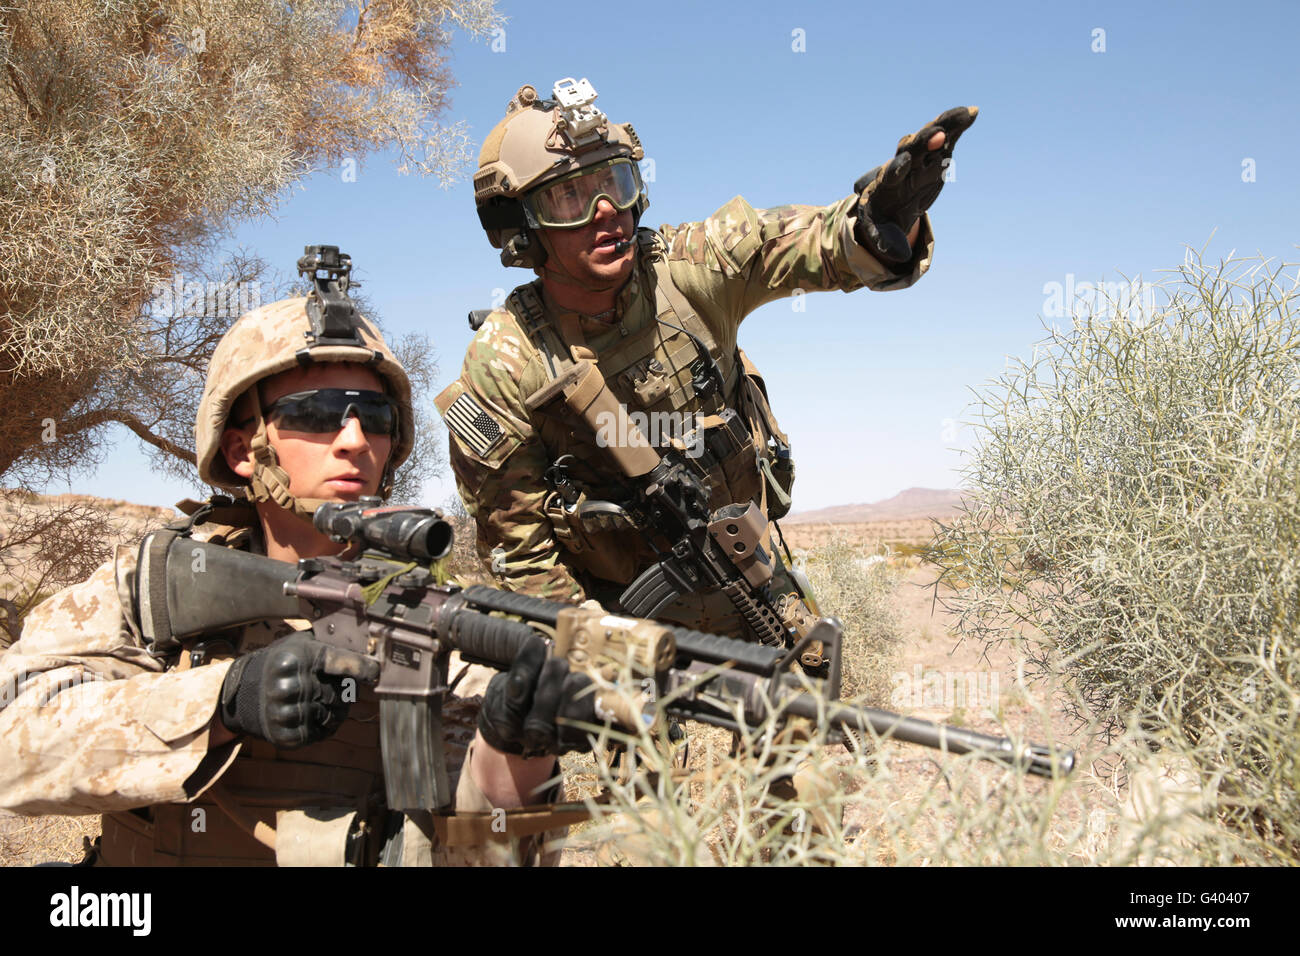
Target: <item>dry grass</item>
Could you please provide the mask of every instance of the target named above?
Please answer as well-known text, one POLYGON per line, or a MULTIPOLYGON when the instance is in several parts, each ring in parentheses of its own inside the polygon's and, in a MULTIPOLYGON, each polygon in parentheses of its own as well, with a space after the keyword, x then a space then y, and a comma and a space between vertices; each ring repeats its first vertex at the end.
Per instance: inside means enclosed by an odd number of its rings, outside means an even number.
POLYGON ((1106 745, 1090 742, 1087 734, 1062 741, 1053 732, 1056 714, 1041 700, 1030 708, 1029 719, 1001 726, 1000 731, 1054 745, 1081 745, 1079 769, 1067 779, 1038 779, 968 755, 959 757, 883 740, 854 755, 816 739, 783 743, 761 732, 751 736, 750 752, 732 755, 730 734, 711 729, 691 733, 690 776, 678 776, 652 740, 642 739, 637 773, 629 778, 587 758, 565 760, 571 798, 601 793, 607 802, 593 806, 594 821, 574 831, 564 858, 566 865, 775 865, 1180 866, 1270 864, 1286 860, 1263 842, 1216 819, 1214 783, 1183 756, 1151 757, 1151 744, 1138 729, 1120 735, 1106 745), (791 793, 780 780, 810 769, 824 781, 824 789, 791 793))
POLYGON ((898 669, 900 648, 904 637, 894 605, 895 593, 901 581, 901 568, 885 559, 873 543, 864 543, 847 536, 832 537, 815 550, 803 553, 796 563, 809 578, 823 615, 837 616, 843 624, 843 660, 842 697, 875 706, 883 706, 888 700, 888 676, 898 669))
POLYGON ((100 818, 96 816, 58 816, 26 817, 13 815, 0 811, 0 866, 31 866, 39 863, 58 862, 77 863, 83 858, 85 839, 93 840, 100 834, 100 818))

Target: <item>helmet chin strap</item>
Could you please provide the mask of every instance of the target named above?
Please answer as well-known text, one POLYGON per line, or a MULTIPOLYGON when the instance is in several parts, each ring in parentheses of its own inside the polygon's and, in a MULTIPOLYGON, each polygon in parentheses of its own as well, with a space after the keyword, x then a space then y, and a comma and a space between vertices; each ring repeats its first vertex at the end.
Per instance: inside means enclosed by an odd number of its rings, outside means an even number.
POLYGON ((262 409, 258 387, 254 385, 249 391, 257 427, 250 441, 254 462, 247 497, 254 502, 268 502, 311 525, 316 508, 326 502, 322 499, 299 499, 290 492, 290 478, 285 470, 279 466, 275 449, 270 445, 266 422, 262 409))

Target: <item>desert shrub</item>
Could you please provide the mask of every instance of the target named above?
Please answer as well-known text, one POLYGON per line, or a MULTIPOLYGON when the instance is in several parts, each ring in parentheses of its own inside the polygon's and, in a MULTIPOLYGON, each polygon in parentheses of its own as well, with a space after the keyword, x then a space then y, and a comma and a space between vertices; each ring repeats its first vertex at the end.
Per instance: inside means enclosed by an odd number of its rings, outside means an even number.
POLYGON ((1064 673, 1075 692, 1076 714, 1112 734, 1129 724, 1187 754, 1217 796, 1219 812, 1291 854, 1300 846, 1296 737, 1300 692, 1297 614, 1300 607, 1300 323, 1295 312, 1297 280, 1280 267, 1236 261, 1209 268, 1191 253, 1166 286, 1167 304, 1137 319, 1120 310, 1083 316, 1036 347, 1034 356, 976 395, 979 442, 964 472, 972 494, 960 519, 939 531, 931 556, 961 588, 954 602, 962 634, 990 641, 1019 637, 1039 674, 1064 673))
MULTIPOLYGON (((1081 755, 1080 769, 1064 779, 1039 779, 971 755, 955 756, 895 742, 879 741, 852 754, 827 744, 823 735, 801 740, 784 737, 769 724, 746 731, 744 747, 733 753, 729 734, 716 730, 694 732, 689 764, 682 772, 671 749, 647 732, 635 737, 608 733, 638 753, 630 771, 583 755, 563 761, 571 799, 586 800, 594 820, 571 834, 565 862, 604 865, 1002 865, 1217 865, 1266 862, 1272 857, 1261 844, 1199 812, 1210 788, 1179 778, 1178 764, 1148 765, 1150 748, 1141 730, 1129 730, 1081 755), (1093 762, 1124 762, 1142 776, 1141 801, 1091 772, 1093 762), (824 780, 823 788, 792 793, 780 784, 784 777, 811 770, 824 780)), ((1050 744, 1050 713, 1045 706, 1034 715, 1027 735, 1050 744)))
MULTIPOLYGON (((96 464, 108 446, 103 433, 114 423, 126 427, 174 469, 192 462, 193 405, 202 389, 202 372, 217 341, 237 315, 273 298, 281 282, 260 258, 229 246, 235 224, 269 214, 300 178, 327 168, 355 169, 371 152, 389 150, 401 169, 433 173, 449 186, 472 156, 466 128, 436 124, 452 84, 448 56, 453 27, 483 37, 500 22, 489 0, 406 0, 373 4, 359 0, 238 0, 226 4, 184 0, 43 0, 0 6, 0 355, 0 471, 10 482, 36 486, 96 464)), ((429 346, 413 339, 394 345, 418 385, 429 363, 409 361, 429 346)), ((422 439, 405 473, 432 473, 435 449, 422 439)), ((415 494, 419 484, 399 474, 399 493, 415 494)))
POLYGON ((806 554, 798 564, 808 576, 823 614, 838 616, 843 626, 843 667, 841 696, 846 699, 862 699, 880 706, 889 699, 889 675, 896 671, 899 652, 903 637, 894 599, 902 574, 868 544, 840 537, 806 554))

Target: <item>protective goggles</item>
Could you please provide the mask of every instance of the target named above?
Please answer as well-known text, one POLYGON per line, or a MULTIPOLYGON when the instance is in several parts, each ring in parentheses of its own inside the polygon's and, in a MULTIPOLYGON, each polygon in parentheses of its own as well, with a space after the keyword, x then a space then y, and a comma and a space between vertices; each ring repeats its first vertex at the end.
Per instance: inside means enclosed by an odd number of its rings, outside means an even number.
POLYGON ((535 226, 555 228, 573 228, 589 224, 595 216, 598 201, 604 197, 619 213, 629 209, 636 203, 643 189, 637 165, 625 158, 617 158, 578 171, 537 189, 523 200, 535 226))
POLYGON ((349 416, 355 416, 366 434, 396 436, 398 428, 398 410, 395 403, 389 396, 377 391, 329 388, 298 392, 283 396, 272 403, 265 409, 265 417, 283 430, 320 434, 333 434, 345 428, 349 416))

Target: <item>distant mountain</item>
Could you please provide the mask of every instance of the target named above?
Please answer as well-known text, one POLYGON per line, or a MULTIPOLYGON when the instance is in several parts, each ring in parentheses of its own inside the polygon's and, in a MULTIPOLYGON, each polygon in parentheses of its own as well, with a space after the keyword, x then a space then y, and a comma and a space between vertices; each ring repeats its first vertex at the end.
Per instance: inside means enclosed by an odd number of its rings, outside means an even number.
POLYGON ((888 499, 870 504, 851 504, 795 513, 783 520, 786 524, 869 522, 907 520, 921 518, 946 518, 955 512, 964 493, 956 489, 909 488, 888 499))

